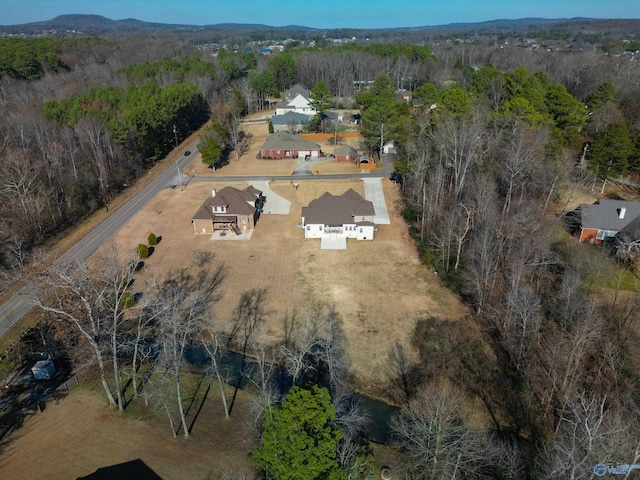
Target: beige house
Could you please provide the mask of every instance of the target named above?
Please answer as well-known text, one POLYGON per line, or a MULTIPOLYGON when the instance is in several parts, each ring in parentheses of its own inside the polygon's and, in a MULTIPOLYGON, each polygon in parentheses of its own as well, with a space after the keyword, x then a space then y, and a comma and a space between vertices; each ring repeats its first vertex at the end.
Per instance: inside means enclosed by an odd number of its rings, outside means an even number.
POLYGON ((213 188, 211 197, 206 199, 191 219, 195 234, 211 234, 217 231, 232 231, 239 235, 244 231, 254 229, 263 206, 264 198, 260 191, 251 186, 241 190, 228 186, 217 191, 213 188))

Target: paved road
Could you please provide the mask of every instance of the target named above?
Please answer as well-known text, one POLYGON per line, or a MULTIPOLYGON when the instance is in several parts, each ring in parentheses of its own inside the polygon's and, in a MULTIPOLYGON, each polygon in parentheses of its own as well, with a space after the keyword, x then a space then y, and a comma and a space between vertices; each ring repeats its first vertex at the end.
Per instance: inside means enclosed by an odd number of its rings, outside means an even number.
MULTIPOLYGON (((58 262, 79 261, 85 261, 103 244, 123 226, 161 190, 168 187, 184 187, 190 182, 227 182, 234 181, 257 182, 267 181, 271 179, 278 180, 348 179, 380 177, 389 175, 391 161, 387 160, 384 165, 383 173, 320 175, 299 174, 286 176, 258 177, 235 176, 215 177, 189 177, 183 174, 179 177, 175 166, 168 168, 124 205, 116 211, 58 259, 58 262)), ((10 298, 6 303, 0 306, 0 337, 4 335, 13 325, 33 307, 34 301, 32 285, 27 285, 10 298)), ((182 157, 177 161, 182 171, 196 154, 196 143, 185 148, 193 153, 188 157, 182 157)))
MULTIPOLYGON (((172 186, 174 177, 176 181, 175 186, 179 185, 176 163, 172 167, 168 168, 123 206, 116 211, 58 259, 58 262, 83 261, 87 259, 104 243, 124 225, 136 213, 145 205, 160 191, 168 186, 172 186)), ((27 285, 20 290, 4 304, 0 306, 0 336, 4 335, 15 323, 31 309, 34 303, 33 289, 31 285, 27 285)), ((192 152, 189 157, 181 157, 178 162, 181 170, 185 168, 196 153, 196 143, 186 148, 192 152)), ((187 180, 183 174, 183 180, 187 180)))

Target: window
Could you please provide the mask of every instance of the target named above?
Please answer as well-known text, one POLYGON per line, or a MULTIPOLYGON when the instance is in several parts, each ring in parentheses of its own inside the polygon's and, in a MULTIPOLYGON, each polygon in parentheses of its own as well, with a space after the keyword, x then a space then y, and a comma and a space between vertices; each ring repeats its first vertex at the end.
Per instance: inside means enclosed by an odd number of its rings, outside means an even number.
POLYGON ((599 240, 611 239, 615 237, 617 233, 616 231, 599 230, 596 235, 596 238, 599 240))
POLYGON ((213 212, 217 212, 217 208, 215 205, 213 208, 213 212))
POLYGON ((306 228, 307 231, 310 231, 310 225, 307 225, 306 228))
POLYGON ((245 224, 247 223, 247 219, 246 218, 242 218, 242 223, 245 224))
POLYGON ((320 229, 318 230, 322 230, 323 228, 321 224, 318 228, 320 229))
POLYGON ((363 233, 363 229, 362 226, 359 230, 359 233, 363 233))

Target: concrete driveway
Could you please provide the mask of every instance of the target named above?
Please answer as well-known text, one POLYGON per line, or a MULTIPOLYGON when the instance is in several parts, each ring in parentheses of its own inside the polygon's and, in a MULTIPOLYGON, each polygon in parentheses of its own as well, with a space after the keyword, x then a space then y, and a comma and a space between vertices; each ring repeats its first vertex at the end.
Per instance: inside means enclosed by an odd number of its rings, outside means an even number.
POLYGON ((362 180, 364 184, 365 194, 365 198, 373 203, 375 212, 374 223, 377 224, 391 224, 385 200, 382 184, 382 178, 378 177, 374 177, 372 178, 363 178, 362 180))
POLYGON ((321 157, 312 157, 307 160, 303 157, 298 157, 295 171, 295 175, 315 175, 316 171, 313 164, 327 161, 332 159, 334 157, 328 156, 321 157))
POLYGON ((249 182, 252 186, 261 191, 266 198, 267 199, 263 209, 263 214, 269 214, 288 215, 290 212, 291 202, 275 194, 269 187, 269 181, 252 181, 249 182))

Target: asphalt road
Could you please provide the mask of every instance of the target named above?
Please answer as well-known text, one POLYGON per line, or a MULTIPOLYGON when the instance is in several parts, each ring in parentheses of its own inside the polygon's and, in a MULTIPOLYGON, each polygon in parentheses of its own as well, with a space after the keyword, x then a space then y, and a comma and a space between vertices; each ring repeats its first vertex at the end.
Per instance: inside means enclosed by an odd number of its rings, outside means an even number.
MULTIPOLYGON (((123 226, 159 192, 165 188, 185 187, 191 182, 265 181, 270 179, 283 180, 293 180, 346 179, 388 176, 391 170, 392 160, 384 161, 383 173, 375 174, 353 174, 319 175, 300 174, 285 176, 253 177, 240 176, 214 177, 188 177, 183 174, 179 178, 177 167, 168 168, 124 205, 116 211, 58 259, 56 262, 85 261, 102 245, 123 226)), ((0 306, 0 338, 34 306, 33 286, 27 285, 11 297, 7 302, 0 306)), ((184 149, 192 152, 190 156, 180 158, 178 162, 182 171, 188 164, 197 152, 195 143, 184 149)))
MULTIPOLYGON (((123 226, 161 190, 171 186, 179 184, 177 167, 174 162, 173 166, 168 168, 124 205, 117 210, 58 259, 56 262, 85 261, 103 244, 123 226)), ((33 307, 35 298, 32 285, 27 285, 11 297, 7 302, 0 306, 0 337, 4 335, 9 329, 33 307)), ((185 149, 192 152, 190 156, 180 158, 178 162, 181 170, 187 166, 197 151, 195 143, 185 149)), ((183 174, 182 179, 187 180, 183 174)))

